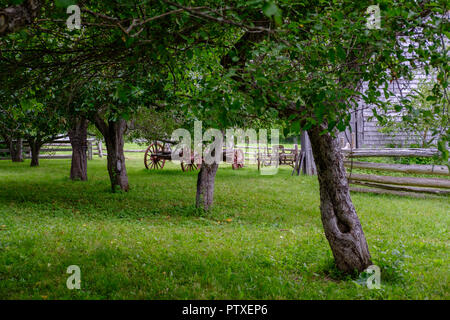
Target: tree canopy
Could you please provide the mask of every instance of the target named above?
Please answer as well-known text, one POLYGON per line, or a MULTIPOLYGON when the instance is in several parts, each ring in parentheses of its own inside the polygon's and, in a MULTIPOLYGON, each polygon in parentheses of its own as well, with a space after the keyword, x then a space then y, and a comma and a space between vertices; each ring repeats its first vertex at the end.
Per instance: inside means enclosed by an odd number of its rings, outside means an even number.
MULTIPOLYGON (((158 113, 162 116, 176 115, 186 127, 196 120, 204 121, 204 127, 219 128, 261 126, 267 124, 282 124, 287 131, 296 134, 306 130, 310 136, 319 177, 323 225, 338 267, 345 272, 365 269, 371 262, 363 231, 350 197, 348 184, 336 134, 349 126, 352 111, 363 101, 380 121, 385 121, 386 110, 412 110, 413 99, 406 95, 394 100, 388 99, 396 94, 392 88, 400 81, 411 81, 418 70, 435 75, 436 81, 423 98, 435 106, 434 110, 448 115, 448 5, 446 0, 382 0, 377 8, 381 13, 380 25, 369 24, 371 2, 343 0, 296 1, 286 0, 261 0, 247 1, 233 0, 83 1, 62 0, 54 1, 36 0, 16 1, 6 8, 6 1, 0 0, 0 11, 0 111, 20 108, 19 114, 38 106, 44 108, 44 120, 56 112, 72 120, 72 125, 78 126, 80 119, 90 119, 104 136, 108 149, 108 168, 113 189, 118 186, 126 192, 129 188, 123 152, 123 135, 135 114, 158 113), (81 25, 80 29, 67 27, 67 7, 76 4, 80 7, 81 25)), ((205 210, 211 207, 217 165, 204 164, 200 170, 197 188, 197 205, 204 204, 205 210)), ((438 146, 444 159, 448 159, 449 130, 440 134, 438 146)))

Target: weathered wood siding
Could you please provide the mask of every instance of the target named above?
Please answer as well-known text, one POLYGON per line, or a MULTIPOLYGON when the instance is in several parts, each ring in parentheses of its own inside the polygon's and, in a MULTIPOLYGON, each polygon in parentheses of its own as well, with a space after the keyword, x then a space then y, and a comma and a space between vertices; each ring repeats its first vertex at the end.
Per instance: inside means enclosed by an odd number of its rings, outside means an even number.
MULTIPOLYGON (((380 132, 381 128, 377 120, 373 115, 373 106, 367 105, 361 100, 357 110, 352 111, 351 129, 338 135, 351 145, 351 132, 355 134, 356 148, 369 147, 385 147, 392 144, 399 146, 407 146, 412 143, 417 143, 417 137, 412 136, 408 133, 402 132, 398 133, 394 136, 380 132)), ((390 85, 389 90, 393 92, 396 96, 388 98, 392 103, 396 103, 400 98, 414 92, 418 87, 421 82, 428 82, 433 80, 422 71, 417 71, 414 79, 408 81, 404 80, 393 81, 390 85)), ((401 114, 393 112, 390 115, 398 120, 396 121, 401 121, 401 114)), ((379 99, 386 100, 382 91, 379 99)))

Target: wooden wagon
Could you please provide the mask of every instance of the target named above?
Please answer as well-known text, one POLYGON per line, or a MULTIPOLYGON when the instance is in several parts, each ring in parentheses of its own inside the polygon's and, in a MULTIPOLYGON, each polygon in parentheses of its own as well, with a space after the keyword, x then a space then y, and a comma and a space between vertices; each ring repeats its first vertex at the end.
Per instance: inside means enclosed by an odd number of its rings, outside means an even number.
POLYGON ((288 165, 294 167, 299 158, 299 154, 297 145, 295 145, 295 148, 291 149, 286 148, 282 145, 273 145, 270 153, 268 147, 265 153, 259 152, 257 160, 258 162, 258 168, 262 166, 271 166, 288 165), (273 156, 278 153, 278 160, 273 156))
MULTIPOLYGON (((147 149, 145 153, 144 160, 145 167, 148 169, 159 170, 163 169, 166 161, 172 161, 172 151, 171 145, 175 144, 175 142, 169 141, 156 141, 151 144, 147 149)), ((235 149, 229 150, 223 149, 223 161, 227 162, 228 157, 232 160, 231 164, 233 169, 241 169, 244 165, 244 155, 243 151, 239 149, 235 149)), ((191 154, 190 161, 182 160, 181 163, 181 168, 184 172, 201 169, 201 164, 195 163, 195 155, 193 151, 191 154)), ((182 159, 183 154, 181 150, 178 155, 182 159)))

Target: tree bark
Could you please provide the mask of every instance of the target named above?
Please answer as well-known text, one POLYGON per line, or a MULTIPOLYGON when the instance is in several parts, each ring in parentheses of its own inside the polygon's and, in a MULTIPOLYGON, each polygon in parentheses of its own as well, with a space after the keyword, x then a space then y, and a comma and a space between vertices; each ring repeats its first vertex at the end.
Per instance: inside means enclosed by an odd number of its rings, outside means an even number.
POLYGON ((16 31, 23 27, 32 23, 38 15, 40 11, 42 5, 42 1, 38 0, 25 0, 22 4, 5 8, 0 8, 0 37, 5 35, 16 31))
POLYGON ((23 162, 23 142, 21 138, 20 138, 15 141, 16 142, 12 141, 10 143, 10 147, 9 147, 11 155, 12 162, 23 162))
POLYGON ((197 209, 202 207, 206 211, 210 209, 213 203, 214 192, 215 178, 217 170, 219 165, 216 163, 210 164, 202 163, 200 171, 198 175, 197 184, 196 205, 197 209))
POLYGON ((128 178, 125 164, 124 147, 124 138, 123 136, 127 127, 125 120, 111 121, 105 122, 100 115, 95 115, 95 124, 104 137, 107 149, 107 165, 111 183, 112 191, 115 192, 117 188, 127 192, 129 188, 128 178))
POLYGON ((326 237, 329 243, 338 269, 346 273, 351 273, 355 271, 362 271, 372 264, 370 255, 365 237, 358 217, 350 196, 349 185, 347 179, 342 155, 340 151, 338 139, 334 138, 328 133, 324 134, 319 134, 326 128, 318 126, 312 128, 308 131, 310 138, 319 180, 321 204, 320 206, 322 222, 326 237))
POLYGON ((15 142, 13 137, 4 136, 5 141, 7 144, 9 149, 12 162, 23 162, 23 142, 22 138, 18 138, 15 142))
POLYGON ((86 156, 87 148, 87 131, 88 123, 86 119, 80 118, 76 118, 73 122, 72 126, 68 132, 69 137, 72 148, 72 156, 70 176, 71 180, 76 180, 87 181, 87 154, 86 156))
POLYGON ((30 146, 31 152, 31 162, 30 166, 32 167, 39 166, 39 158, 40 150, 42 146, 42 144, 40 141, 36 140, 32 139, 34 140, 28 140, 30 146))

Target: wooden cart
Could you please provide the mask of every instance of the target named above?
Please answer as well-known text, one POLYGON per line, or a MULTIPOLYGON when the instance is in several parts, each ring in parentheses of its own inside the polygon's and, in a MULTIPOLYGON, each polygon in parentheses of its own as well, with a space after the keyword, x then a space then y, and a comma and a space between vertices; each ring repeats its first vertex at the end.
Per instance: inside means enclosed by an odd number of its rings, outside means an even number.
MULTIPOLYGON (((157 170, 163 169, 166 161, 172 161, 172 150, 171 146, 175 142, 164 142, 156 141, 151 144, 147 149, 145 153, 144 160, 145 167, 148 169, 157 170)), ((232 152, 231 158, 232 160, 231 165, 234 170, 242 168, 244 165, 244 155, 243 151, 239 149, 227 150, 223 149, 223 161, 227 161, 227 156, 232 152)), ((190 161, 181 160, 181 168, 183 172, 191 171, 200 169, 202 163, 198 164, 194 162, 194 152, 191 152, 191 157, 190 161)), ((182 157, 182 151, 180 151, 179 156, 182 157)))
POLYGON ((258 153, 258 169, 262 166, 269 166, 276 165, 274 166, 283 165, 288 165, 294 168, 298 159, 299 155, 298 148, 296 144, 294 149, 290 149, 286 148, 282 145, 274 145, 270 151, 268 150, 264 153, 258 153), (272 155, 278 154, 278 161, 274 164, 275 159, 272 155))

